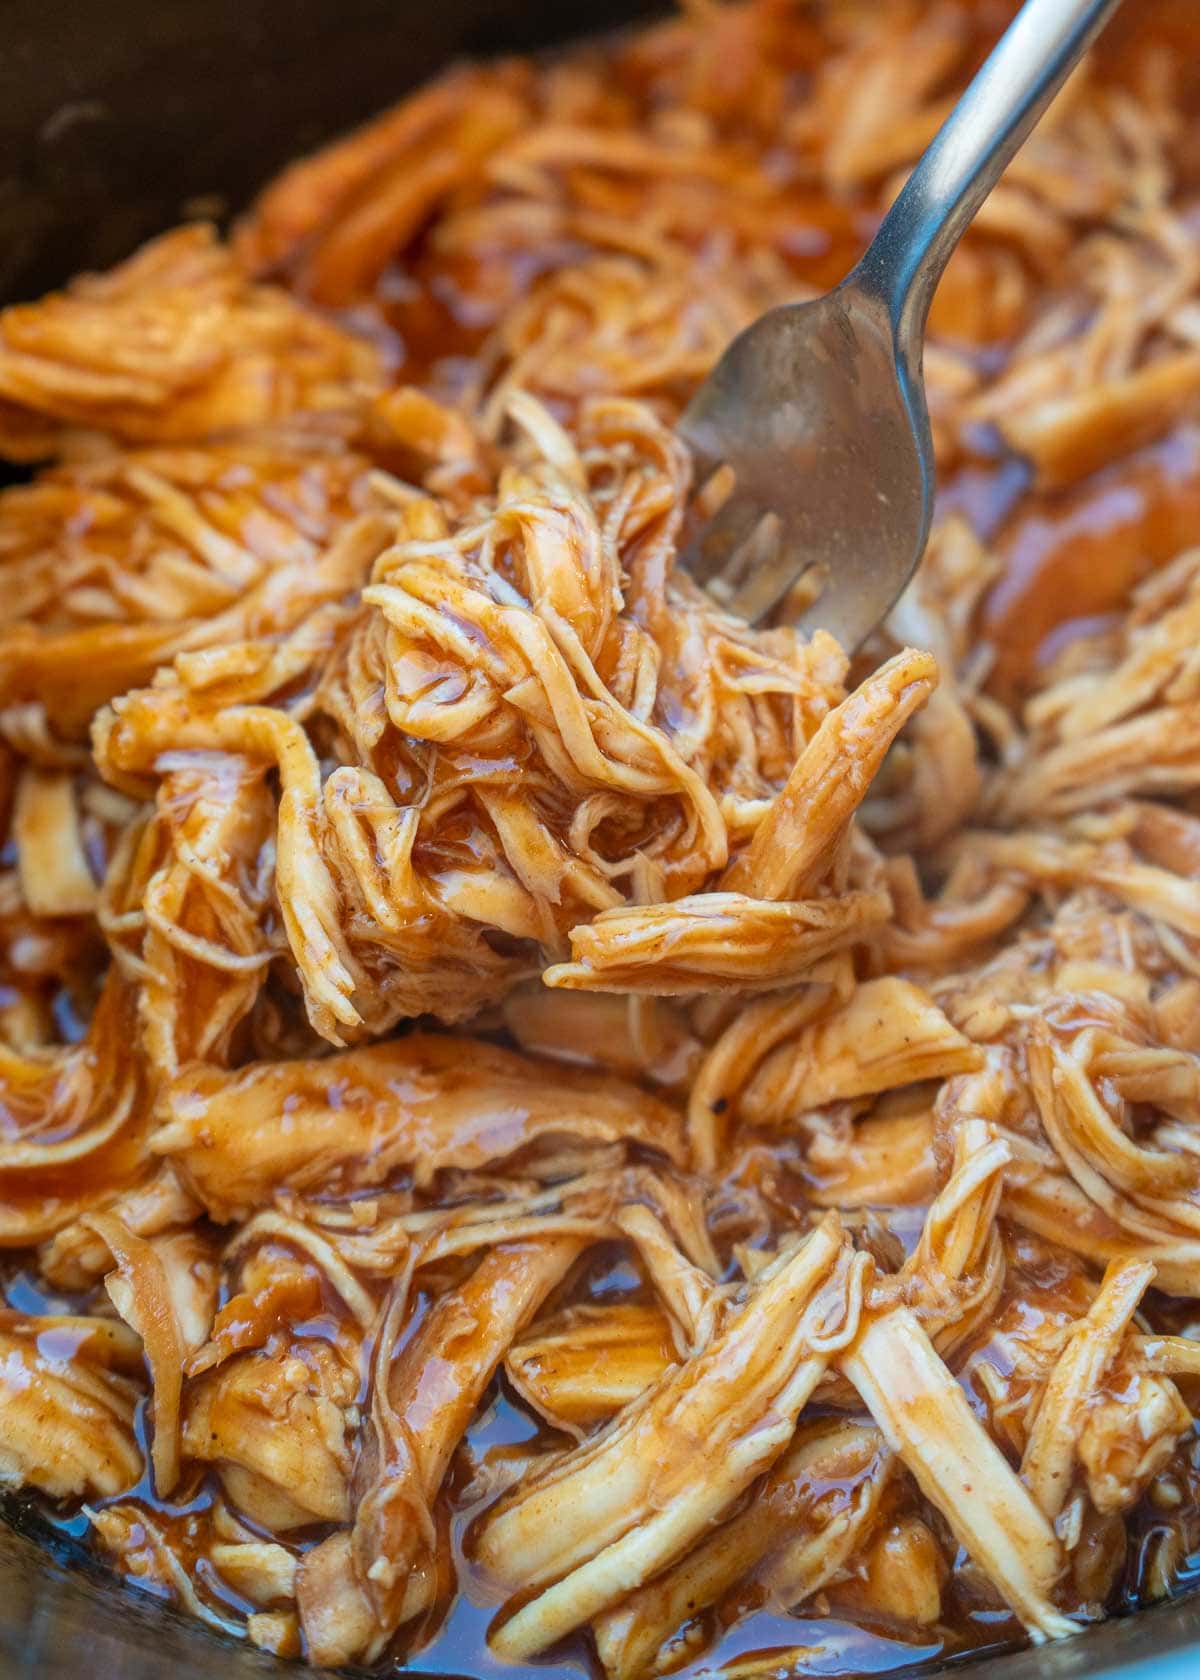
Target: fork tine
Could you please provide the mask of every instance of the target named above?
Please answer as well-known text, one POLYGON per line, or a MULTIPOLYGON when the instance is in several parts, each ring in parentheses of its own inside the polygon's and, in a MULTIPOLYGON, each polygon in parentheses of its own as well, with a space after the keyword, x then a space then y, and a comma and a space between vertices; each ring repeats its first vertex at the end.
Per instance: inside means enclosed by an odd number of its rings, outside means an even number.
POLYGON ((707 587, 717 578, 728 579, 731 587, 736 586, 738 569, 735 562, 739 551, 753 535, 767 511, 755 498, 738 493, 736 488, 715 514, 695 536, 686 556, 685 564, 697 582, 707 587))
POLYGON ((809 637, 820 627, 829 631, 848 653, 856 650, 876 625, 881 622, 894 603, 897 588, 889 586, 889 575, 884 568, 856 568, 847 566, 832 569, 825 578, 821 592, 807 609, 794 621, 794 628, 809 637))
POLYGON ((720 592, 725 609, 755 624, 766 621, 802 579, 808 579, 812 569, 806 562, 795 532, 777 520, 770 542, 755 541, 746 552, 748 561, 720 592))
POLYGON ((701 492, 707 484, 725 463, 722 455, 706 449, 688 429, 682 420, 677 429, 679 435, 686 444, 691 464, 691 488, 693 495, 701 492))

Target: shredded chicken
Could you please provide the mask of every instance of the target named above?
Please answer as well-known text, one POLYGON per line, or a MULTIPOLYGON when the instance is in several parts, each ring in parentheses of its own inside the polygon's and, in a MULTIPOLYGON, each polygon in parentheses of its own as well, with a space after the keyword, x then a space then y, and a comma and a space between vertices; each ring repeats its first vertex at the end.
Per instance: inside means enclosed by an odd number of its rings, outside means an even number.
POLYGON ((732 335, 765 308, 825 288, 845 272, 1003 21, 1004 8, 962 0, 731 0, 550 59, 458 68, 274 181, 226 239, 204 226, 168 232, 116 269, 0 312, 0 455, 24 466, 0 513, 0 1483, 80 1525, 128 1581, 273 1653, 322 1665, 531 1663, 565 1675, 582 1639, 606 1680, 645 1680, 692 1668, 755 1680, 804 1667, 862 1672, 1046 1638, 1171 1591, 1200 1547, 1200 561, 1200 169, 1189 133, 1195 45, 1159 6, 1127 7, 1011 166, 956 253, 935 298, 925 367, 942 496, 922 569, 865 649, 729 616, 677 566, 698 511, 675 419, 732 335))
POLYGON ((636 1584, 679 1556, 786 1446, 800 1411, 823 1375, 832 1348, 851 1338, 857 1324, 866 1255, 846 1263, 832 1215, 793 1254, 782 1256, 754 1281, 748 1301, 692 1360, 671 1369, 607 1431, 523 1482, 488 1515, 479 1538, 478 1555, 483 1567, 510 1587, 538 1593, 498 1629, 491 1643, 512 1659, 532 1656, 621 1598, 636 1584), (694 1454, 703 1442, 711 1455, 706 1476, 695 1476, 694 1454))
MULTIPOLYGON (((617 1079, 535 1061, 478 1041, 416 1035, 312 1062, 250 1064, 233 1074, 188 1068, 163 1093, 165 1123, 150 1139, 154 1151, 170 1159, 213 1217, 228 1221, 269 1203, 280 1188, 356 1189, 382 1182, 399 1169, 410 1168, 417 1182, 428 1185, 444 1169, 478 1171, 558 1135, 589 1142, 640 1142, 678 1160, 684 1151, 677 1116, 660 1101, 617 1079), (287 1116, 283 1127, 270 1124, 275 1115, 287 1116)), ((527 1158, 523 1170, 536 1172, 536 1162, 527 1158)))

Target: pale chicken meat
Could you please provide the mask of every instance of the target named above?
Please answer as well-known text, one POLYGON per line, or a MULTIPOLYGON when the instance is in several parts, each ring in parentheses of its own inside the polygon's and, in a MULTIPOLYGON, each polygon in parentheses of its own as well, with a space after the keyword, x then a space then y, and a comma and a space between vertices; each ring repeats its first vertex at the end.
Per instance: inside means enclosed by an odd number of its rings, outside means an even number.
POLYGON ((350 580, 328 546, 356 509, 367 506, 369 461, 352 453, 280 439, 240 447, 229 444, 136 450, 53 467, 29 485, 13 489, 0 502, 0 559, 13 600, 0 631, 0 717, 34 709, 60 744, 84 740, 95 711, 180 654, 283 632, 323 600, 334 602, 350 580), (69 689, 58 680, 64 663, 77 672, 69 689))
POLYGON ((151 1163, 145 1143, 149 1124, 149 1090, 143 1061, 137 1049, 135 996, 115 968, 106 977, 86 1034, 77 1043, 0 1047, 0 1245, 19 1248, 50 1238, 82 1214, 120 1194, 145 1173, 151 1163))
POLYGON ((396 1352, 408 1304, 408 1279, 404 1276, 386 1305, 375 1353, 372 1414, 355 1479, 353 1521, 348 1548, 339 1534, 305 1558, 298 1581, 298 1602, 310 1649, 318 1660, 331 1663, 377 1654, 394 1628, 426 1604, 421 1582, 431 1576, 437 1539, 432 1507, 452 1455, 507 1346, 579 1254, 582 1244, 570 1236, 523 1244, 500 1244, 483 1257, 462 1287, 445 1293, 399 1357, 396 1352))
POLYGON ((165 1091, 164 1124, 152 1135, 151 1148, 175 1165, 214 1217, 227 1220, 268 1204, 281 1187, 309 1191, 364 1188, 406 1169, 427 1185, 440 1170, 481 1170, 558 1135, 589 1143, 639 1143, 679 1161, 684 1148, 677 1116, 659 1100, 620 1080, 526 1058, 484 1042, 416 1034, 384 1044, 309 1062, 251 1064, 232 1074, 197 1068, 182 1074, 165 1091), (268 1124, 277 1113, 287 1117, 283 1127, 268 1124))
MULTIPOLYGON (((145 1237, 186 1238, 202 1210, 196 1198, 185 1190, 170 1165, 163 1165, 146 1179, 104 1202, 105 1213, 116 1216, 134 1234, 145 1237)), ((60 1226, 38 1252, 40 1273, 53 1287, 66 1291, 87 1290, 110 1268, 111 1252, 84 1215, 60 1226)), ((193 1322, 199 1322, 199 1314, 193 1314, 193 1322)))
POLYGON ((831 899, 777 903, 723 890, 644 909, 603 911, 588 925, 571 930, 572 962, 548 967, 543 977, 548 986, 684 997, 729 987, 747 992, 793 985, 810 974, 820 960, 865 939, 885 921, 890 903, 883 891, 849 891, 831 899))
POLYGON ((845 1099, 862 1097, 972 1070, 982 1064, 981 1052, 946 1019, 931 998, 905 979, 889 976, 859 985, 846 1005, 824 1013, 762 1062, 740 1099, 740 1111, 751 1123, 784 1124, 795 1115, 845 1099))
POLYGON ((505 1359, 505 1371, 511 1383, 538 1414, 555 1427, 580 1439, 589 1427, 607 1421, 661 1377, 677 1357, 670 1319, 654 1305, 619 1304, 608 1307, 592 1305, 575 1306, 532 1327, 528 1337, 512 1345, 505 1359))
POLYGON ((7 1486, 28 1484, 56 1497, 87 1495, 112 1496, 137 1482, 143 1464, 134 1433, 135 1408, 142 1391, 139 1338, 111 1320, 53 1315, 34 1317, 5 1309, 0 1325, 5 1351, 1 1377, 5 1429, 0 1451, 0 1472, 7 1486))
POLYGON ((674 422, 731 337, 767 308, 826 290, 848 270, 1005 18, 973 0, 726 0, 554 56, 456 68, 270 183, 226 238, 202 225, 167 232, 113 270, 0 312, 0 455, 20 465, 0 515, 0 1484, 88 1539, 127 1583, 279 1656, 322 1666, 603 1675, 866 1673, 1058 1637, 1175 1590, 1200 1549, 1200 753, 1200 174, 1190 132, 1198 35, 1171 0, 1124 8, 988 198, 937 288, 925 364, 940 497, 928 553, 908 590, 862 649, 796 630, 801 593, 757 626, 730 616, 678 563, 728 475, 700 483, 674 422))
POLYGON ((67 291, 5 311, 0 321, 0 443, 9 459, 40 460, 63 452, 74 435, 93 433, 122 442, 197 442, 288 420, 315 427, 353 424, 356 406, 380 386, 379 360, 370 347, 307 310, 281 289, 255 285, 211 229, 198 225, 165 235, 108 275, 81 276, 67 291))
POLYGON ((695 1620, 747 1578, 783 1610, 799 1606, 834 1579, 876 1521, 893 1463, 877 1429, 838 1421, 801 1426, 790 1449, 751 1490, 746 1505, 680 1560, 595 1621, 597 1652, 611 1680, 674 1668, 689 1649, 705 1643, 705 1630, 695 1620))
POLYGON ((1158 1473, 1170 1464, 1180 1443, 1192 1435, 1193 1419, 1174 1381, 1150 1373, 1138 1372, 1116 1392, 1100 1392, 1088 1412, 1078 1450, 1087 1478, 1088 1495, 1094 1510, 1102 1515, 1127 1512, 1142 1495, 1158 1473))
POLYGON ((121 1318, 140 1338, 152 1391, 151 1412, 153 1435, 151 1454, 156 1492, 163 1497, 171 1492, 180 1475, 180 1403, 185 1356, 206 1340, 216 1306, 217 1278, 215 1256, 202 1234, 185 1230, 147 1239, 132 1231, 112 1212, 89 1215, 87 1222, 109 1251, 115 1268, 105 1278, 105 1290, 121 1318))
POLYGON ((711 1524, 780 1453, 827 1366, 831 1350, 854 1334, 867 1256, 848 1257, 836 1221, 828 1217, 794 1253, 783 1255, 755 1280, 745 1303, 692 1359, 671 1369, 594 1442, 586 1442, 511 1492, 486 1519, 478 1541, 478 1560, 492 1578, 536 1595, 501 1623, 491 1640, 495 1649, 511 1658, 531 1657, 627 1594, 631 1585, 672 1561, 711 1524), (693 1455, 703 1442, 714 1454, 712 1473, 699 1481, 694 1477, 693 1455))
POLYGON ((1090 1412, 1097 1393, 1144 1291, 1153 1280, 1153 1268, 1145 1262, 1110 1267, 1101 1290, 1084 1320, 1076 1322, 1073 1336, 1054 1367, 1039 1400, 1022 1461, 1022 1476, 1050 1519, 1057 1519, 1069 1497, 1081 1413, 1090 1412))
POLYGON ((193 1460, 214 1464, 230 1499, 255 1522, 271 1530, 285 1531, 317 1521, 345 1522, 350 1517, 349 1482, 351 1468, 344 1409, 352 1404, 356 1389, 353 1369, 325 1344, 312 1343, 274 1355, 267 1351, 236 1355, 190 1384, 183 1421, 182 1450, 193 1460))
POLYGON ((903 1307, 880 1318, 868 1328, 846 1365, 847 1372, 926 1498, 947 1517, 955 1533, 1037 1640, 1069 1634, 1073 1627, 1052 1601, 1064 1562, 1055 1533, 972 1413, 960 1388, 938 1357, 915 1317, 903 1307))

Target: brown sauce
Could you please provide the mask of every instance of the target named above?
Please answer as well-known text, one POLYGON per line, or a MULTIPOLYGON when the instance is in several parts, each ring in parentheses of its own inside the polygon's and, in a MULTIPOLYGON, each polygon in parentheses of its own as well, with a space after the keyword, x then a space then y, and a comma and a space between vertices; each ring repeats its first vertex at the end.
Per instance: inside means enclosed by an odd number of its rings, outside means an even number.
MULTIPOLYGON (((1186 425, 1063 492, 1031 489, 1029 467, 1015 456, 957 465, 943 489, 942 506, 960 511, 1002 559, 1002 572, 983 604, 982 636, 996 651, 990 684, 1003 700, 1019 700, 1068 639, 1109 623, 1139 582, 1193 541, 1200 526, 1200 426, 1186 425)), ((963 1555, 942 1535, 952 1565, 940 1622, 924 1632, 860 1624, 832 1593, 819 1613, 784 1617, 760 1608, 742 1617, 732 1594, 709 1610, 696 1657, 673 1671, 686 1677, 761 1657, 767 1667, 833 1677, 884 1673, 963 1654, 1011 1649, 1025 1638, 1013 1616, 980 1590, 963 1555)), ((475 359, 490 329, 539 276, 578 254, 566 240, 494 274, 456 269, 430 249, 420 250, 404 271, 386 271, 370 304, 347 318, 383 343, 399 376, 453 394, 476 376, 475 359)), ((472 1565, 469 1529, 487 1500, 463 1496, 476 1468, 509 1449, 562 1443, 500 1379, 492 1385, 451 1465, 441 1517, 449 1526, 458 1589, 399 1637, 386 1662, 421 1672, 508 1680, 514 1669, 492 1656, 486 1637, 497 1608, 472 1565)), ((795 230, 784 258, 797 279, 821 287, 839 279, 871 234, 873 213, 860 193, 832 202, 801 182, 789 188, 795 230)), ((193 1474, 176 1498, 158 1500, 148 1470, 136 1487, 108 1503, 137 1504, 166 1532, 182 1561, 193 1568, 204 1603, 232 1631, 251 1608, 204 1563, 207 1518, 219 1490, 211 1474, 193 1474)), ((1177 1528, 1146 1498, 1130 1516, 1128 1550, 1108 1603, 1113 1611, 1133 1609, 1148 1596, 1166 1543, 1179 1544, 1177 1528)), ((809 1203, 791 1144, 763 1136, 747 1149, 739 1167, 778 1214, 781 1228, 796 1225, 809 1203)), ((107 1308, 100 1292, 75 1300, 46 1290, 33 1269, 18 1265, 4 1280, 4 1298, 15 1310, 40 1314, 107 1308)), ((638 1271, 617 1250, 592 1254, 581 1292, 591 1303, 633 1296, 645 1289, 638 1271)), ((1123 57, 1136 10, 1140 44, 1148 10, 1132 6, 1099 52, 1100 63, 1132 84, 1150 71, 1150 48, 1139 44, 1123 57)), ((48 1173, 33 1188, 47 1198, 78 1193, 103 1172, 117 1179, 131 1139, 123 1136, 81 1170, 48 1173)), ((1151 27, 1162 41, 1200 45, 1192 0, 1155 0, 1151 27)), ((555 1648, 536 1664, 547 1680, 599 1673, 585 1638, 555 1648)), ((299 1340, 328 1341, 338 1334, 338 1303, 326 1296, 321 1315, 291 1327, 299 1340)), ((1038 1281, 1043 1305, 1005 1302, 1031 1328, 1050 1310, 1060 1283, 1051 1267, 1038 1281)), ((1168 1572, 1177 1587, 1200 1575, 1200 1522, 1192 1522, 1189 1543, 1168 1572)), ((1178 1456, 1181 1498, 1200 1509, 1200 1461, 1190 1448, 1178 1456)), ((905 1252, 916 1244, 921 1218, 899 1209, 889 1232, 905 1252)), ((361 1093, 329 1083, 318 1092, 326 1109, 352 1111, 361 1093)), ((86 1518, 43 1506, 46 1519, 74 1538, 86 1534, 86 1518)), ((797 47, 797 77, 812 73, 822 44, 815 28, 807 48, 797 47)), ((1181 170, 1200 178, 1200 139, 1181 148, 1181 170)), ((1177 1329, 1178 1311, 1153 1305, 1147 1315, 1159 1330, 1177 1329)), ((609 214, 631 213, 614 186, 605 199, 609 214)), ((316 1529, 286 1540, 301 1551, 326 1532, 316 1529)), ((415 1334, 428 1301, 422 1296, 406 1333, 415 1334)), ((1009 9, 979 6, 990 27, 1009 9)))
MULTIPOLYGON (((1200 429, 1187 424, 1160 442, 1062 492, 1030 494, 1001 524, 995 543, 1004 569, 985 602, 981 630, 997 650, 991 685, 1004 698, 1018 697, 1038 671, 1070 636, 1105 623, 1126 601, 1132 587, 1191 543, 1200 527, 1200 429)), ((985 501, 969 510, 986 527, 990 510, 985 501)))

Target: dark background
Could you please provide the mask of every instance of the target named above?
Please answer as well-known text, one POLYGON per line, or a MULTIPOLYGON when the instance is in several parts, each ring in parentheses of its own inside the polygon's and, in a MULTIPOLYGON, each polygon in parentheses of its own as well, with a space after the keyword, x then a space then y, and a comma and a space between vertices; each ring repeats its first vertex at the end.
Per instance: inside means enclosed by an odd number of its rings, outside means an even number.
POLYGON ((33 296, 86 267, 106 266, 213 194, 236 210, 285 162, 380 109, 454 58, 541 47, 579 33, 595 33, 664 7, 649 0, 119 0, 0 0, 0 300, 33 296))

